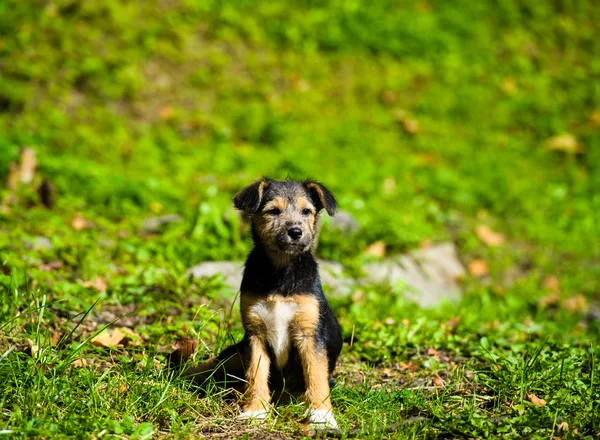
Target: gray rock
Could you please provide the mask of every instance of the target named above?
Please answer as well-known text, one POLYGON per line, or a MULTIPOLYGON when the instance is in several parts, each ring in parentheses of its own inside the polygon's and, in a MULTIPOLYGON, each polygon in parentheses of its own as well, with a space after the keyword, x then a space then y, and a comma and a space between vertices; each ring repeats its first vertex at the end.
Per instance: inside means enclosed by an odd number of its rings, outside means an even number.
POLYGON ((242 278, 243 270, 243 262, 217 261, 211 261, 202 263, 201 263, 187 270, 187 274, 195 278, 206 278, 218 275, 222 275, 226 286, 235 291, 239 290, 242 278))
MULTIPOLYGON (((336 296, 344 296, 352 294, 357 286, 367 284, 389 284, 394 287, 398 287, 407 297, 424 307, 432 307, 443 301, 455 301, 461 298, 461 290, 458 282, 464 275, 466 271, 458 259, 455 246, 451 243, 443 243, 424 249, 416 250, 403 255, 381 261, 368 264, 364 267, 365 277, 359 280, 344 275, 344 265, 331 261, 319 260, 320 271, 322 282, 328 292, 336 296)), ((224 278, 226 285, 233 290, 237 291, 240 286, 243 272, 243 262, 235 262, 221 261, 219 262, 205 262, 188 269, 188 274, 196 278, 210 277, 221 274, 224 278)))
POLYGON ((46 237, 42 236, 35 236, 31 239, 27 239, 26 244, 28 248, 38 251, 43 250, 51 250, 54 248, 52 243, 50 239, 46 237))
POLYGON ((180 215, 174 214, 168 214, 162 216, 154 217, 150 217, 143 220, 141 226, 142 232, 147 233, 155 233, 159 232, 167 225, 173 223, 177 223, 185 221, 180 215))
POLYGON ((344 274, 344 267, 341 263, 324 260, 319 260, 318 262, 320 270, 320 275, 323 286, 331 293, 337 296, 345 296, 351 293, 356 284, 355 280, 349 277, 344 274))
POLYGON ((335 215, 329 219, 330 228, 334 230, 338 230, 344 232, 350 233, 355 232, 359 229, 360 226, 357 220, 349 213, 345 211, 338 211, 335 215))
POLYGON ((363 268, 366 276, 363 282, 378 283, 385 283, 402 288, 407 297, 424 307, 431 307, 437 305, 441 300, 456 301, 461 297, 461 290, 457 281, 464 276, 465 270, 458 259, 455 246, 451 243, 443 243, 424 249, 419 249, 397 257, 379 262, 368 264, 363 268))

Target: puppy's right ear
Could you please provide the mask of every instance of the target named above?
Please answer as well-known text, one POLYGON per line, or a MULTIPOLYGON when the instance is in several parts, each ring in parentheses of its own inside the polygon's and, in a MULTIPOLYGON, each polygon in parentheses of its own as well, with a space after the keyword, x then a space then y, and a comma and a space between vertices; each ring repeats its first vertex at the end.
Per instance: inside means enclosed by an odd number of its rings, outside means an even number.
POLYGON ((264 191, 269 183, 267 179, 262 179, 250 185, 249 185, 237 194, 234 199, 234 205, 236 208, 249 214, 255 214, 259 209, 263 196, 264 191))

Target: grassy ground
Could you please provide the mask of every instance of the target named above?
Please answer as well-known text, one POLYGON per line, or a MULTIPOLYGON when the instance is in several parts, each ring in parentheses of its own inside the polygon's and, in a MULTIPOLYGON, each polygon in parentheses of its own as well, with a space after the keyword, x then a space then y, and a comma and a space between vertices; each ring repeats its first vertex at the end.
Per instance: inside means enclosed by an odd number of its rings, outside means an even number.
POLYGON ((201 401, 181 381, 165 372, 165 355, 174 339, 189 336, 198 341, 198 359, 217 351, 242 332, 232 292, 218 279, 196 282, 185 277, 187 267, 205 260, 241 259, 249 249, 247 227, 230 206, 233 193, 260 175, 319 178, 337 194, 341 207, 357 218, 361 229, 347 236, 324 224, 318 256, 341 261, 354 273, 370 258, 364 251, 372 242, 383 241, 388 256, 444 239, 454 241, 471 273, 463 282, 464 300, 425 311, 402 299, 402 287, 367 286, 333 302, 347 340, 332 397, 342 429, 364 438, 403 437, 591 438, 599 436, 598 298, 600 290, 600 41, 597 1, 512 1, 300 2, 294 6, 274 2, 126 1, 85 2, 66 0, 24 2, 0 0, 0 291, 0 436, 58 438, 107 437, 297 437, 307 434, 299 424, 303 410, 300 404, 278 406, 272 420, 259 427, 234 423, 237 407, 217 394, 201 401), (30 184, 12 183, 21 177, 14 167, 25 145, 37 152, 37 173, 30 184), (133 331, 115 347, 106 340, 105 326, 133 331), (143 219, 176 213, 182 220, 151 229, 143 219), (498 246, 476 230, 484 224, 505 240, 498 246), (40 184, 50 196, 40 201, 40 184))

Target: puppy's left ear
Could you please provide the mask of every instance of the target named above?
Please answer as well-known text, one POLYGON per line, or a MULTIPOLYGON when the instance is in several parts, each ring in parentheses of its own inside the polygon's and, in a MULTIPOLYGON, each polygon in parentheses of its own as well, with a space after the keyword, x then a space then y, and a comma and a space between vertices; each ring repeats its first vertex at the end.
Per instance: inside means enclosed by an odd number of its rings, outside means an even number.
POLYGON ((304 181, 302 184, 306 190, 311 196, 316 203, 317 210, 325 209, 330 216, 332 216, 335 214, 337 207, 337 203, 333 195, 326 187, 319 183, 314 181, 304 181))
POLYGON ((259 209, 263 196, 265 188, 267 187, 269 183, 267 179, 262 179, 246 187, 235 196, 234 201, 234 205, 236 208, 249 214, 255 214, 259 209))

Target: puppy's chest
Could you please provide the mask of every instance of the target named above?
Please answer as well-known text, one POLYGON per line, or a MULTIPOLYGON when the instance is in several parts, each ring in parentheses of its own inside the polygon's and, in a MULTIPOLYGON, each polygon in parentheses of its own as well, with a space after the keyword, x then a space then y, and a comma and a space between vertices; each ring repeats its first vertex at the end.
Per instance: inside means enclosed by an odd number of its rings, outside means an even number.
POLYGON ((304 295, 290 298, 277 295, 271 295, 253 302, 247 309, 247 321, 253 330, 261 335, 266 341, 274 353, 276 362, 279 368, 283 368, 288 362, 290 350, 294 344, 300 343, 303 338, 314 336, 318 323, 318 302, 314 298, 304 295))

